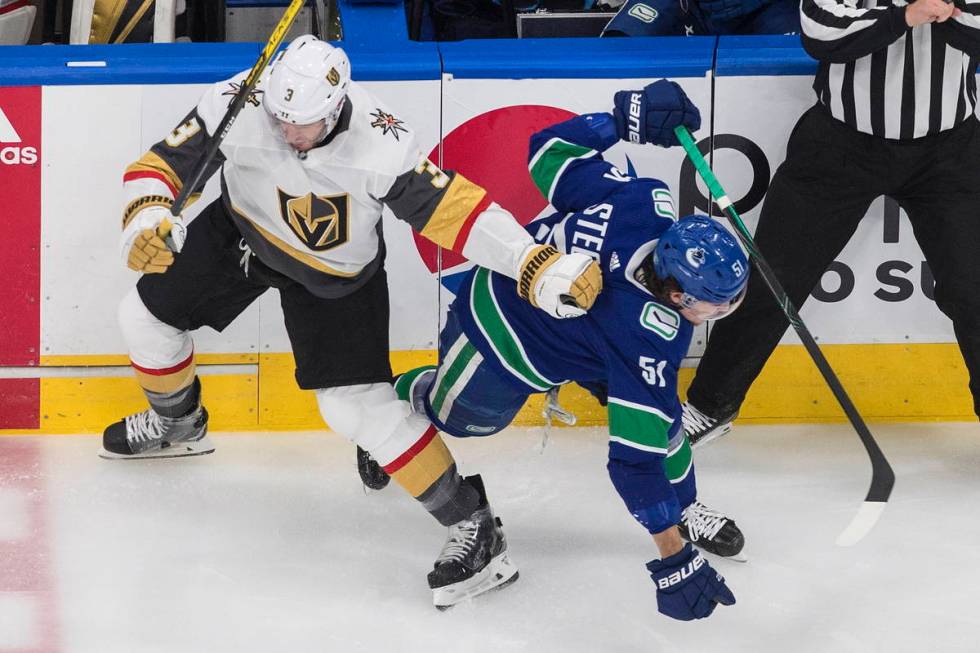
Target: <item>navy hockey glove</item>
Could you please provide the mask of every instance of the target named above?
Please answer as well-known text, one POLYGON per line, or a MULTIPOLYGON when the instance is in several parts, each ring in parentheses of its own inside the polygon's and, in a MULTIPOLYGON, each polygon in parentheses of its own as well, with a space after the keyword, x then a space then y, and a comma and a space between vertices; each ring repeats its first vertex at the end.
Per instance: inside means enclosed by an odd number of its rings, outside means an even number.
POLYGON ((677 83, 665 80, 658 80, 641 90, 627 91, 620 91, 615 94, 613 114, 616 122, 617 135, 624 140, 638 144, 651 143, 665 147, 680 145, 673 130, 680 125, 685 125, 692 131, 699 129, 701 122, 700 113, 677 83))
POLYGON ((723 605, 732 605, 737 601, 723 579, 689 542, 681 551, 663 560, 652 560, 646 565, 657 587, 658 610, 663 614, 676 619, 687 621, 708 617, 719 603, 723 605))
POLYGON ((700 8, 709 19, 717 21, 726 21, 736 19, 751 14, 769 3, 769 0, 700 0, 698 4, 700 8))

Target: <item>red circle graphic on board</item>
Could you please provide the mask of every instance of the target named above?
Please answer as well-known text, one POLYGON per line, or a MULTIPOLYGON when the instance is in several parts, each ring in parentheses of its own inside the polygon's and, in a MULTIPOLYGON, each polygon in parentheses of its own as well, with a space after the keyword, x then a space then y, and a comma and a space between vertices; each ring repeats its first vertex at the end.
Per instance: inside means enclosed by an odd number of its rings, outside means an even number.
MULTIPOLYGON (((440 168, 456 171, 487 190, 493 200, 512 213, 523 226, 544 211, 548 203, 531 180, 527 167, 529 140, 532 134, 544 128, 575 116, 573 112, 554 107, 539 105, 520 105, 496 109, 471 118, 447 134, 443 140, 443 158, 440 168)), ((413 232, 417 248, 428 269, 435 274, 437 268, 437 246, 413 232)), ((461 255, 448 250, 442 250, 442 270, 447 271, 465 262, 461 255)), ((428 154, 431 160, 438 163, 438 145, 428 154)))

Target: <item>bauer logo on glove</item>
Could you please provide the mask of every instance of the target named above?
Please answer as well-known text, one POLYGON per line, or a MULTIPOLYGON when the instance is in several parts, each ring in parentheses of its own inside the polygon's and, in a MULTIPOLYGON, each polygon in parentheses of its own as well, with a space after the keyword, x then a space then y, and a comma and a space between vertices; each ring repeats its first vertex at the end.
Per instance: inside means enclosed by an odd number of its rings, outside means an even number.
POLYGON ((700 113, 677 83, 665 80, 659 80, 640 90, 619 91, 615 94, 613 115, 615 120, 617 133, 620 139, 639 144, 651 143, 665 147, 680 145, 673 130, 678 126, 685 125, 691 132, 700 129, 701 120, 700 113))
POLYGON ((736 601, 735 596, 728 587, 723 577, 715 571, 701 555, 699 551, 687 543, 681 551, 662 560, 649 561, 646 566, 657 588, 657 600, 659 612, 672 618, 684 621, 706 618, 711 615, 718 605, 733 605, 736 601))
POLYGON ((674 585, 678 584, 693 574, 703 566, 705 562, 699 551, 695 550, 693 559, 686 565, 680 569, 666 576, 658 578, 656 582, 659 589, 665 590, 674 585))

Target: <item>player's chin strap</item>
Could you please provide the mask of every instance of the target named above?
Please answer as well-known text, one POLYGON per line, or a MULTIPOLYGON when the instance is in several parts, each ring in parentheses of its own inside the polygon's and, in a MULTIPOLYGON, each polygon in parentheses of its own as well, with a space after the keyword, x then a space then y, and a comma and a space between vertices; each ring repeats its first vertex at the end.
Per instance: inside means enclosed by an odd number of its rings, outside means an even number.
POLYGON ((545 403, 542 414, 545 420, 545 424, 539 453, 543 453, 548 441, 552 424, 554 418, 568 426, 574 426, 577 422, 577 417, 572 413, 564 409, 561 405, 558 398, 560 386, 553 386, 546 394, 545 399, 545 403))

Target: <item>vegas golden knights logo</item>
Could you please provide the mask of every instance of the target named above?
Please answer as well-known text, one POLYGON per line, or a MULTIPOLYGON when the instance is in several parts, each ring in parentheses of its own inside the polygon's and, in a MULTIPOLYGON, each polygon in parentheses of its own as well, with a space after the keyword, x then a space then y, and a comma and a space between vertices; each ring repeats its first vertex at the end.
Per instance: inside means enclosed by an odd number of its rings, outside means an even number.
POLYGON ((321 196, 311 193, 301 196, 293 196, 277 188, 281 214, 286 223, 296 235, 309 249, 316 251, 325 251, 342 245, 350 240, 349 225, 349 196, 345 194, 330 196, 321 196))
POLYGON ((326 77, 327 81, 333 86, 337 86, 340 80, 340 75, 336 68, 331 67, 326 77))

